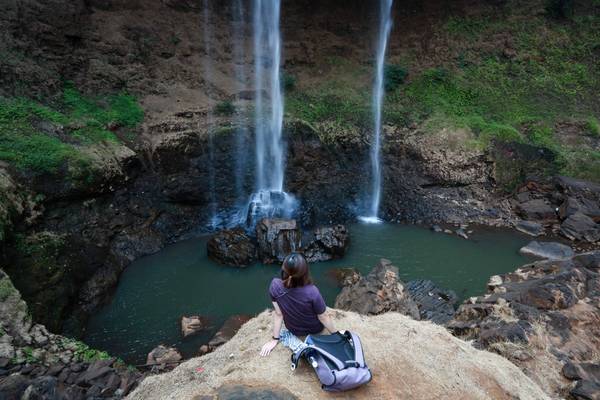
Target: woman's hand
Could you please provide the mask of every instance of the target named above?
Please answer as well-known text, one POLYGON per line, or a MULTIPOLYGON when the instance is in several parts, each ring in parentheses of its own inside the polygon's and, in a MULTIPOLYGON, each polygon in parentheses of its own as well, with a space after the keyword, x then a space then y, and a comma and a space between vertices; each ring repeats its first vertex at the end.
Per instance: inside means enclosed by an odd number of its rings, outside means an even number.
POLYGON ((263 357, 268 356, 275 347, 277 346, 278 342, 277 340, 272 340, 264 344, 261 350, 260 355, 263 357))

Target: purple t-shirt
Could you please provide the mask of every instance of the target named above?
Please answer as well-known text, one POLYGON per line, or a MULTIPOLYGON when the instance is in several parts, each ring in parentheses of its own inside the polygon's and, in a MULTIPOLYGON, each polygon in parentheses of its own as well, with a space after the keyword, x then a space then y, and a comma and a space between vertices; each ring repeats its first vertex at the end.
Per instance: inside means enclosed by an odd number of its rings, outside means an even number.
POLYGON ((292 333, 297 336, 302 336, 319 333, 325 328, 319 320, 317 316, 325 312, 326 305, 317 287, 313 284, 289 289, 285 288, 283 282, 280 278, 274 278, 270 284, 269 291, 272 301, 277 303, 281 310, 286 328, 292 333))

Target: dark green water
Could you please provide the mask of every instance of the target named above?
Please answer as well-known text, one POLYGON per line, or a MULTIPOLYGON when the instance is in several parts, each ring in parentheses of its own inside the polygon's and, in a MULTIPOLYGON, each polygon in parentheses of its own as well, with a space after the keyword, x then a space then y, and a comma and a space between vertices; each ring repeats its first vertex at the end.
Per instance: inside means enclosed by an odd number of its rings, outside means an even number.
MULTIPOLYGON (((270 305, 267 290, 270 281, 279 271, 279 265, 254 265, 244 269, 220 266, 206 258, 206 237, 179 243, 168 247, 159 253, 137 260, 124 271, 112 301, 90 319, 85 342, 134 364, 144 363, 147 353, 160 343, 177 346, 187 356, 193 356, 200 346, 208 341, 227 317, 236 314, 256 314, 270 305), (213 328, 204 334, 182 340, 179 322, 181 315, 207 315, 213 322, 213 328)), ((467 240, 417 227, 386 224, 376 225, 356 225, 350 226, 351 242, 350 251, 344 259, 311 265, 311 272, 328 305, 332 305, 339 290, 328 272, 338 267, 355 267, 365 274, 382 257, 390 259, 399 269, 403 281, 419 278, 431 279, 442 287, 454 290, 461 299, 484 292, 486 283, 491 275, 511 271, 528 261, 518 254, 518 249, 529 241, 526 237, 512 232, 493 230, 478 230, 467 240)))

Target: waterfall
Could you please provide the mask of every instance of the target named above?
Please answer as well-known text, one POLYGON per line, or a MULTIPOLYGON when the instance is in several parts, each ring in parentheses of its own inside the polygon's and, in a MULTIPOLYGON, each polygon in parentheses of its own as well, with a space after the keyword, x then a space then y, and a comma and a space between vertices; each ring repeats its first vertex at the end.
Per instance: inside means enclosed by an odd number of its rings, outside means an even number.
POLYGON ((208 132, 209 170, 209 195, 211 218, 210 224, 213 229, 218 225, 217 206, 217 202, 215 188, 215 181, 214 148, 214 120, 212 110, 212 103, 210 100, 210 89, 208 89, 211 83, 212 72, 211 51, 211 45, 212 35, 210 23, 210 9, 208 0, 203 0, 203 41, 205 53, 203 58, 204 80, 207 91, 207 95, 209 98, 206 119, 206 128, 208 132))
MULTIPOLYGON (((232 34, 233 48, 233 60, 236 83, 238 94, 246 89, 246 87, 245 48, 245 14, 244 5, 242 0, 234 0, 232 13, 233 19, 233 30, 232 34)), ((245 173, 247 158, 247 144, 246 140, 247 132, 247 127, 245 119, 246 113, 245 107, 239 104, 236 114, 236 146, 235 169, 235 180, 236 198, 239 205, 246 200, 247 193, 244 193, 245 173)))
POLYGON ((393 0, 380 0, 380 16, 376 60, 376 77, 373 90, 373 102, 374 128, 373 139, 371 144, 370 159, 372 171, 371 194, 369 212, 368 216, 359 218, 365 222, 374 223, 380 222, 378 216, 381 193, 381 162, 380 158, 382 114, 382 105, 384 93, 384 64, 387 45, 392 24, 391 15, 393 0))
POLYGON ((282 139, 283 115, 284 106, 282 89, 280 79, 281 55, 281 37, 279 24, 281 5, 281 0, 254 0, 253 9, 254 49, 255 111, 256 189, 249 202, 247 214, 247 224, 252 227, 261 217, 289 217, 295 206, 295 201, 292 196, 283 191, 284 177, 284 147, 282 139))

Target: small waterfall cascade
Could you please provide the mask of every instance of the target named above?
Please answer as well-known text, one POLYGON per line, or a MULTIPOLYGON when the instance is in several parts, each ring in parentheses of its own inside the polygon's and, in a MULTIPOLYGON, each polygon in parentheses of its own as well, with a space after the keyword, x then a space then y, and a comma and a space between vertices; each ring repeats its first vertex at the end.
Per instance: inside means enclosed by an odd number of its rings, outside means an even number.
POLYGON ((384 74, 385 56, 390 32, 392 25, 391 13, 393 0, 380 0, 380 18, 378 34, 378 40, 376 52, 376 77, 373 89, 373 101, 372 105, 374 118, 374 127, 373 137, 371 145, 370 159, 372 174, 370 203, 367 215, 359 218, 361 221, 369 223, 378 223, 382 221, 378 217, 381 194, 381 183, 382 179, 380 154, 381 142, 382 118, 382 105, 384 93, 384 74))
POLYGON ((284 147, 282 139, 283 117, 284 104, 280 78, 281 56, 281 47, 280 20, 281 0, 254 0, 253 7, 254 55, 255 113, 256 191, 250 198, 246 214, 246 224, 250 227, 254 226, 257 221, 265 217, 289 217, 295 209, 296 201, 291 195, 283 191, 285 166, 284 147))
MULTIPOLYGON (((209 176, 209 196, 211 217, 210 226, 214 229, 219 225, 217 210, 217 203, 215 185, 215 172, 214 139, 214 119, 212 109, 212 103, 209 98, 209 103, 206 115, 206 128, 208 132, 208 140, 209 162, 208 170, 209 176)), ((206 87, 210 84, 212 75, 212 64, 211 59, 212 55, 211 51, 212 31, 210 23, 210 9, 209 0, 203 0, 203 42, 205 51, 203 59, 204 79, 206 87)))

